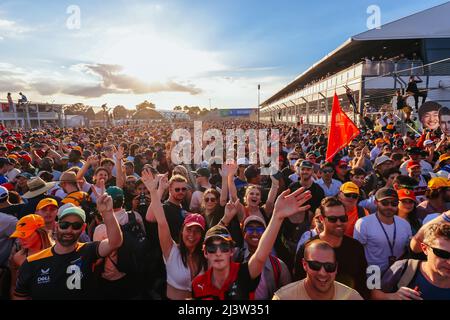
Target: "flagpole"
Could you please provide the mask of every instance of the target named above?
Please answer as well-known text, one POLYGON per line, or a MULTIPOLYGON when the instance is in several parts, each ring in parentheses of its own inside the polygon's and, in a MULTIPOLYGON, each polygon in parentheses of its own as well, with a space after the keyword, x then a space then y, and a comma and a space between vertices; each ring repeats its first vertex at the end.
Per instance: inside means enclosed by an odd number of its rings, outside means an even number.
POLYGON ((257 105, 258 111, 258 125, 260 122, 260 84, 258 84, 258 107, 257 105))

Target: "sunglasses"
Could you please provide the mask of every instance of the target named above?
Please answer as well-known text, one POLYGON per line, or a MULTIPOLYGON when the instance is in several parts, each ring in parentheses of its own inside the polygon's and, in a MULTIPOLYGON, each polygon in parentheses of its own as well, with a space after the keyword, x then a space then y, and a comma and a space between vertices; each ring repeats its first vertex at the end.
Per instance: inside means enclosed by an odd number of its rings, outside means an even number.
POLYGON ((211 202, 214 203, 218 200, 217 199, 213 197, 209 198, 204 198, 205 203, 211 202))
POLYGON ((442 259, 449 260, 450 258, 450 252, 441 249, 430 247, 435 255, 440 258, 442 259))
POLYGON ((59 222, 59 228, 63 230, 65 230, 69 228, 71 226, 73 230, 79 230, 83 227, 83 223, 79 222, 71 222, 73 223, 66 221, 61 221, 63 222, 59 222))
POLYGON ((404 204, 413 204, 416 202, 410 199, 403 199, 399 201, 404 204))
POLYGON ((187 190, 187 188, 185 187, 181 188, 174 188, 174 189, 176 193, 181 192, 186 192, 187 190))
POLYGON ((379 202, 384 206, 386 206, 397 207, 399 203, 398 201, 393 201, 383 200, 379 202))
POLYGON ((222 253, 226 253, 230 252, 231 248, 231 246, 229 243, 223 242, 219 244, 212 244, 206 245, 206 251, 211 254, 216 253, 219 248, 222 253))
POLYGON ((343 193, 346 198, 358 199, 359 198, 359 194, 349 193, 343 193))
POLYGON ((334 172, 334 170, 323 170, 322 172, 325 174, 329 174, 334 172))
POLYGON ((337 263, 321 263, 321 262, 305 260, 307 263, 310 269, 314 270, 315 271, 320 271, 324 266, 325 271, 328 273, 332 273, 336 271, 337 267, 337 263))
POLYGON ((338 220, 343 223, 348 222, 348 220, 349 220, 347 215, 342 215, 344 216, 327 216, 325 217, 328 221, 332 223, 336 223, 338 220))
POLYGON ((246 233, 251 234, 252 234, 256 232, 258 234, 262 234, 265 230, 265 228, 263 227, 246 227, 245 230, 246 233))

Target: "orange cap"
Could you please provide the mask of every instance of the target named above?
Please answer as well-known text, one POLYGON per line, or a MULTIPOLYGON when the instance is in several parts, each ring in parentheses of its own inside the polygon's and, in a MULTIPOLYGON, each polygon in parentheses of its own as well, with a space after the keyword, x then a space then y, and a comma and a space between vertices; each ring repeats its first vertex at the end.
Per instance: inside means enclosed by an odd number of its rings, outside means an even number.
POLYGON ((52 205, 58 208, 58 204, 56 200, 51 198, 44 198, 46 199, 42 199, 38 204, 36 208, 36 210, 40 210, 50 205, 52 205))
POLYGON ((416 196, 415 195, 413 191, 406 189, 399 189, 401 190, 397 190, 398 195, 399 199, 399 200, 408 199, 412 200, 416 202, 417 202, 416 196))
POLYGON ((23 217, 17 223, 15 232, 9 237, 12 238, 20 238, 22 239, 27 238, 30 236, 38 229, 45 226, 45 224, 44 219, 40 216, 35 214, 31 214, 23 217))
POLYGON ((432 190, 436 190, 437 189, 446 187, 450 187, 450 180, 446 178, 440 177, 435 177, 437 178, 432 178, 428 183, 428 188, 432 190))

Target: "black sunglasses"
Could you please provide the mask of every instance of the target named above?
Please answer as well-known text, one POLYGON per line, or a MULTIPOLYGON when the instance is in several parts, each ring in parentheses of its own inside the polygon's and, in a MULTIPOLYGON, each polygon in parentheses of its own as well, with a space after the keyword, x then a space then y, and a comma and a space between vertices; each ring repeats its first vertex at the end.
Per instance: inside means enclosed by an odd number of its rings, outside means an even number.
POLYGON ((333 170, 323 170, 321 171, 325 174, 333 173, 335 171, 333 170))
POLYGON ((358 199, 359 198, 359 194, 351 193, 343 193, 346 198, 358 199))
POLYGON ((321 263, 321 262, 305 260, 310 268, 315 271, 320 271, 324 266, 325 271, 328 273, 332 273, 336 271, 337 267, 337 263, 321 263))
POLYGON ((177 193, 181 191, 184 192, 188 191, 187 190, 187 188, 185 187, 181 188, 174 188, 175 192, 177 192, 177 193))
POLYGON ((230 244, 225 242, 221 242, 220 244, 212 244, 206 245, 206 251, 211 254, 216 253, 219 248, 222 253, 227 253, 231 250, 231 246, 230 244))
POLYGON ((245 230, 246 233, 251 234, 252 234, 256 232, 258 234, 262 234, 265 230, 265 228, 263 227, 246 227, 245 230))
POLYGON ((441 249, 430 247, 435 255, 440 258, 443 259, 447 260, 450 259, 450 252, 441 249))
POLYGON ((379 202, 384 206, 386 206, 397 207, 399 203, 399 201, 391 201, 387 200, 383 200, 379 202))
POLYGON ((79 222, 71 222, 73 223, 66 221, 61 221, 63 222, 59 222, 59 228, 63 230, 65 230, 69 228, 71 226, 73 230, 79 230, 83 227, 83 223, 79 222))
POLYGON ((349 220, 347 215, 344 215, 340 216, 326 216, 326 218, 329 222, 334 223, 336 223, 338 220, 343 223, 348 222, 348 220, 349 220))
POLYGON ((204 198, 204 202, 206 203, 210 202, 214 203, 218 200, 217 199, 213 197, 211 198, 204 198))

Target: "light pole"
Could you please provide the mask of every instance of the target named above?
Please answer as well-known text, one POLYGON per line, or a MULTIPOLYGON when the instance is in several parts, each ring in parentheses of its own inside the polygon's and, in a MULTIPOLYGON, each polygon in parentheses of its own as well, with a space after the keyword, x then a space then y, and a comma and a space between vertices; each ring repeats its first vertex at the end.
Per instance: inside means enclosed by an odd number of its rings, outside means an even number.
POLYGON ((257 105, 258 111, 258 125, 260 122, 260 84, 258 84, 258 107, 257 105))

